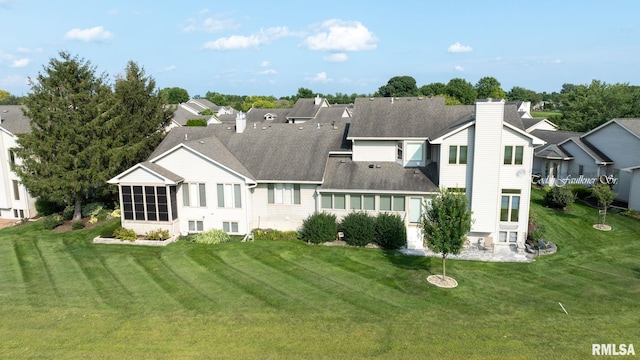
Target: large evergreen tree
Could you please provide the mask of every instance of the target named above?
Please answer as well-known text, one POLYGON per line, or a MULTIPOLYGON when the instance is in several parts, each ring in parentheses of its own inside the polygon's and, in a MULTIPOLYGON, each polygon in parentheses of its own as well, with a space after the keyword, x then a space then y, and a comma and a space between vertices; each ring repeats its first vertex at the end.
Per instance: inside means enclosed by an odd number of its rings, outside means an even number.
POLYGON ((144 68, 140 68, 135 62, 130 61, 127 65, 123 74, 116 77, 113 94, 109 103, 109 108, 106 113, 105 136, 102 140, 108 145, 107 147, 105 163, 108 164, 109 174, 115 175, 123 171, 148 157, 162 140, 166 126, 170 123, 175 107, 166 105, 164 98, 160 95, 154 79, 145 75, 144 68))
POLYGON ((31 132, 19 135, 17 141, 18 147, 14 149, 15 153, 22 161, 13 168, 32 195, 45 197, 50 200, 75 206, 74 218, 78 220, 81 216, 81 205, 95 186, 103 186, 106 178, 105 168, 98 155, 104 153, 103 143, 94 141, 103 136, 104 111, 111 93, 109 86, 105 84, 105 75, 97 75, 94 67, 87 61, 72 56, 66 52, 59 52, 59 59, 53 58, 32 83, 32 91, 25 100, 25 114, 30 120, 31 132))

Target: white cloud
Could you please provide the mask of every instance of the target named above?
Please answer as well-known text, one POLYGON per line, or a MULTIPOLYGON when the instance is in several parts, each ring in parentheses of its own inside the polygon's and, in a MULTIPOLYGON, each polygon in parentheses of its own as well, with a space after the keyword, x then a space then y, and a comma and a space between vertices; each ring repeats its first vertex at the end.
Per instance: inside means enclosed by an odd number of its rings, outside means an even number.
POLYGON ((277 71, 273 69, 269 69, 262 71, 257 74, 261 75, 273 75, 277 74, 277 71))
POLYGON ((328 62, 344 62, 348 60, 348 56, 344 53, 335 53, 324 57, 323 59, 328 62))
POLYGON ((372 50, 377 47, 378 39, 361 23, 357 21, 345 21, 337 19, 330 19, 322 23, 319 27, 320 32, 314 35, 307 37, 302 44, 312 50, 331 51, 355 51, 372 50))
POLYGON ((462 67, 463 66, 457 65, 453 68, 455 68, 455 70, 460 72, 464 71, 464 68, 462 67))
POLYGON ((37 48, 33 49, 22 47, 18 47, 16 50, 17 53, 27 54, 32 53, 39 53, 43 51, 43 49, 41 48, 37 48))
POLYGON ((24 67, 28 65, 31 61, 31 60, 27 58, 22 58, 24 59, 18 59, 14 60, 11 66, 12 67, 24 67))
POLYGON ((177 67, 176 65, 170 65, 168 66, 167 66, 161 69, 160 72, 167 72, 172 71, 178 68, 177 67))
POLYGON ((27 80, 23 77, 18 75, 10 75, 3 78, 0 78, 0 88, 4 88, 16 86, 21 86, 27 84, 27 80))
POLYGON ((460 42, 457 42, 448 47, 447 52, 452 53, 459 53, 470 52, 473 50, 471 46, 462 45, 460 42))
POLYGON ((326 83, 332 81, 332 79, 328 78, 327 73, 325 72, 320 72, 315 75, 316 76, 304 78, 308 81, 315 83, 326 83))
POLYGON ((270 62, 265 60, 266 61, 262 61, 260 66, 262 67, 266 67, 270 66, 270 62))
POLYGON ((286 27, 270 27, 272 28, 262 29, 257 33, 247 36, 235 35, 225 38, 220 38, 216 40, 208 42, 203 45, 203 49, 218 50, 235 50, 257 48, 261 45, 267 44, 285 37, 295 35, 286 27))
POLYGON ((65 39, 72 40, 77 40, 89 42, 94 41, 105 41, 110 39, 114 36, 112 33, 106 30, 101 26, 97 26, 92 28, 86 29, 80 29, 76 28, 71 30, 65 35, 65 39))

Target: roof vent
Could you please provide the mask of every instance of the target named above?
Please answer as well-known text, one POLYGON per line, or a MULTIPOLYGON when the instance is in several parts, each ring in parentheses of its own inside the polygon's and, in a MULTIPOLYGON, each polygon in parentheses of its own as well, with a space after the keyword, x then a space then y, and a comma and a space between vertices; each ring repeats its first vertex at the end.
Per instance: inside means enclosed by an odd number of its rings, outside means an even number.
POLYGON ((302 130, 303 130, 303 127, 301 126, 297 129, 302 130))
POLYGON ((257 128, 257 124, 255 123, 253 123, 253 129, 255 130, 257 128))
POLYGON ((342 159, 341 158, 340 163, 346 163, 346 160, 342 159))
POLYGON ((184 140, 187 141, 188 139, 188 134, 184 134, 184 140))
POLYGON ((376 168, 381 168, 381 166, 382 165, 378 164, 377 163, 376 168))
POLYGON ((317 129, 320 129, 320 123, 317 123, 317 129))
POLYGON ((265 130, 268 128, 265 126, 264 126, 260 129, 265 130))
POLYGON ((370 168, 374 168, 374 164, 369 164, 368 167, 370 168))
POLYGON ((204 141, 200 140, 199 142, 200 144, 204 144, 204 141))

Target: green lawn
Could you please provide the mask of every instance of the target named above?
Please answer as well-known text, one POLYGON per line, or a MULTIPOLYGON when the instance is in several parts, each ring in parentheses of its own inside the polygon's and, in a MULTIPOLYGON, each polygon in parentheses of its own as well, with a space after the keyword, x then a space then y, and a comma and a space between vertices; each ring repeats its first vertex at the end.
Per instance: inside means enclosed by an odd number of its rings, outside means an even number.
POLYGON ((403 256, 372 249, 313 246, 297 241, 234 243, 208 246, 182 242, 159 248, 91 244, 91 238, 100 233, 109 234, 118 224, 113 221, 94 228, 59 234, 40 230, 38 223, 0 230, 0 358, 65 359, 69 358, 158 359, 210 358, 223 359, 357 359, 494 358, 527 359, 591 358, 591 343, 633 343, 640 356, 640 222, 614 214, 606 217, 613 230, 605 233, 592 228, 598 212, 575 203, 567 213, 543 208, 540 191, 534 191, 533 206, 559 249, 558 253, 529 264, 488 263, 447 260, 447 273, 460 283, 456 289, 439 289, 426 282, 427 275, 441 272, 439 259, 403 256), (562 303, 568 312, 567 316, 558 303, 562 303))
POLYGON ((531 114, 534 118, 544 118, 549 119, 562 116, 562 113, 558 111, 532 111, 531 114))

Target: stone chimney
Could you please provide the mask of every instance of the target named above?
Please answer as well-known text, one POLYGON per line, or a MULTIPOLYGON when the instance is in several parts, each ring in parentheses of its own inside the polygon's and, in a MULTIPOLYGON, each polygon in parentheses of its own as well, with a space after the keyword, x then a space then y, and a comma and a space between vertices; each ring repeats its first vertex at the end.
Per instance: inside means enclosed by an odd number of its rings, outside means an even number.
POLYGON ((246 127, 246 117, 245 113, 239 111, 236 117, 236 133, 243 133, 246 127))

